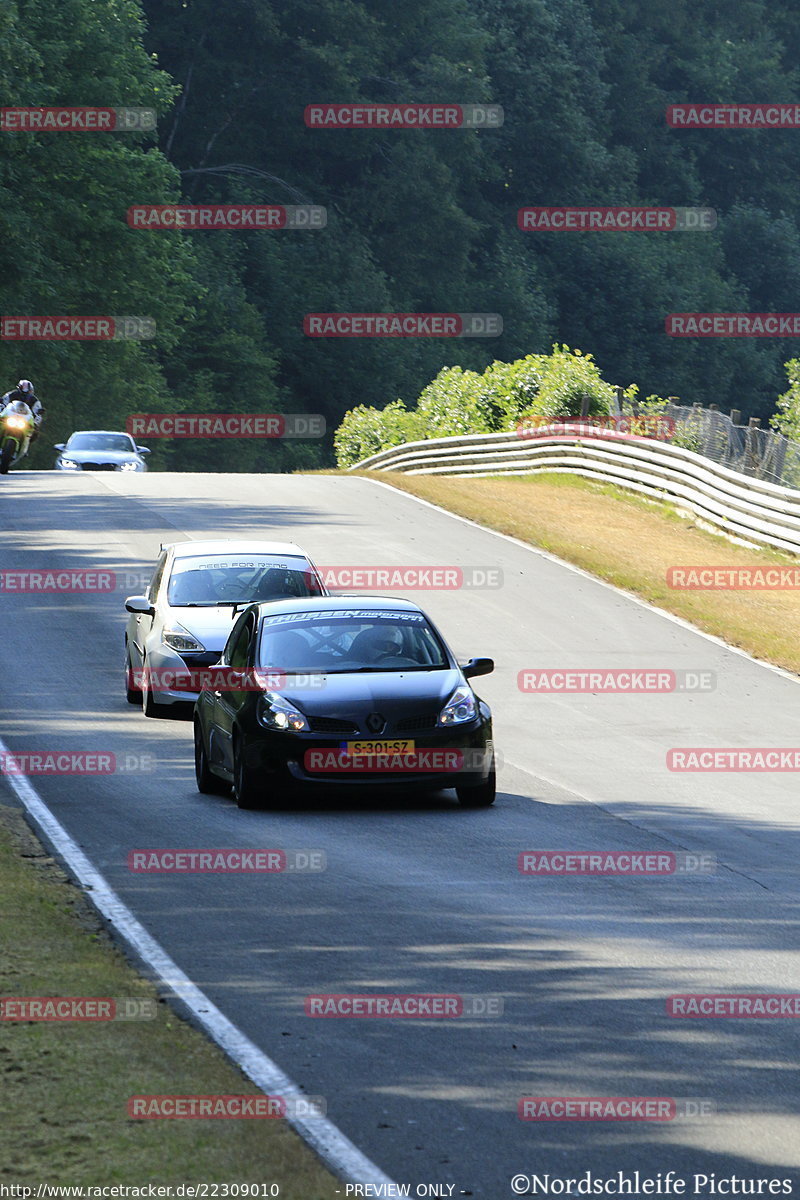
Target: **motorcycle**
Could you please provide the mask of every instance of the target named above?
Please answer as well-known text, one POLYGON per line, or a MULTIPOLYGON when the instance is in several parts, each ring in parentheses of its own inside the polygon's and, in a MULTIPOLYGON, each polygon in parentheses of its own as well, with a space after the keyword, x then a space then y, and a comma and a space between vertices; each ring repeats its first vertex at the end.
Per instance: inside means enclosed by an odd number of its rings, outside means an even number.
POLYGON ((7 474, 11 466, 22 458, 27 451, 31 437, 35 429, 34 413, 24 401, 13 401, 0 414, 0 475, 7 474))

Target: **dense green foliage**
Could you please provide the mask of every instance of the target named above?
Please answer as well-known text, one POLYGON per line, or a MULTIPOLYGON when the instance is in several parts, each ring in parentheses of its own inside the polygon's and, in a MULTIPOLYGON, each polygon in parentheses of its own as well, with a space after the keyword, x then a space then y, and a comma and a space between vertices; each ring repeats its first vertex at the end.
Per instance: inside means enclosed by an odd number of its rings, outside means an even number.
MULTIPOLYGON (((159 110, 158 133, 0 133, 0 311, 7 314, 142 314, 157 320, 154 343, 4 343, 0 349, 3 386, 29 375, 48 405, 48 426, 34 463, 49 465, 48 446, 78 425, 119 427, 133 411, 322 412, 332 432, 354 408, 365 447, 375 435, 366 409, 403 396, 406 408, 393 407, 396 434, 421 412, 438 429, 501 427, 532 380, 525 375, 556 340, 592 351, 603 379, 637 380, 643 390, 768 417, 794 346, 790 339, 673 339, 663 329, 671 311, 794 311, 800 291, 800 131, 687 131, 668 128, 664 109, 675 101, 790 100, 799 93, 800 20, 789 0, 692 1, 642 5, 630 0, 367 0, 71 0, 0 0, 0 82, 4 104, 137 105, 159 110), (131 230, 124 219, 129 204, 188 200, 325 204, 329 223, 320 231, 174 233, 131 230), (302 111, 310 102, 352 100, 486 101, 504 106, 504 126, 480 131, 327 131, 306 128, 302 111), (713 233, 522 233, 515 212, 530 204, 647 204, 712 206, 720 218, 713 233), (302 332, 306 312, 335 311, 500 312, 505 332, 496 339, 309 339, 302 332), (440 398, 457 381, 464 417, 440 398)), ((206 469, 280 469, 330 460, 332 437, 325 442, 154 442, 153 465, 206 469)))
MULTIPOLYGON (((337 464, 344 469, 378 451, 408 441, 476 433, 506 432, 534 427, 538 423, 558 417, 607 415, 613 411, 614 387, 604 380, 591 356, 556 344, 549 355, 529 355, 513 363, 494 362, 482 374, 445 367, 422 392, 415 408, 409 411, 400 399, 382 409, 361 405, 346 414, 334 437, 337 464)), ((657 411, 667 403, 660 397, 650 397, 642 406, 644 411, 657 411)), ((636 384, 624 389, 623 400, 634 401, 638 391, 636 384)))

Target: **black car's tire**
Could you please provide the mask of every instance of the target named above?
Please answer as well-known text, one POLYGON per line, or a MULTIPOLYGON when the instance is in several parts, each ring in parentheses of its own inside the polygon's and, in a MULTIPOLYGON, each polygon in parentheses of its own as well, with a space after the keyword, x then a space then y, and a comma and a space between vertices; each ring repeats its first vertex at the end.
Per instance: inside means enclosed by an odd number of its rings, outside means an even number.
POLYGON ((200 724, 197 719, 194 724, 194 754, 196 782, 198 791, 203 794, 224 795, 228 793, 231 788, 222 779, 214 775, 209 768, 205 745, 200 724))
POLYGON ((9 470, 15 451, 15 447, 13 442, 8 442, 2 446, 0 453, 0 474, 7 474, 9 470))
POLYGON ((465 807, 475 808, 492 806, 496 797, 496 769, 493 761, 489 775, 484 783, 478 785, 457 787, 456 792, 460 804, 465 807))
POLYGON ((125 663, 126 675, 126 699, 129 704, 140 706, 142 705, 142 694, 141 689, 131 685, 134 683, 134 674, 130 658, 130 652, 126 649, 125 663))
POLYGON ((142 704, 144 716, 151 718, 157 718, 165 716, 169 706, 155 702, 153 698, 152 693, 147 686, 147 669, 146 662, 143 662, 143 669, 142 704))
POLYGON ((234 742, 233 759, 233 771, 234 777, 233 792, 237 805, 240 809, 253 809, 262 807, 266 799, 263 778, 256 772, 245 764, 238 743, 234 742))

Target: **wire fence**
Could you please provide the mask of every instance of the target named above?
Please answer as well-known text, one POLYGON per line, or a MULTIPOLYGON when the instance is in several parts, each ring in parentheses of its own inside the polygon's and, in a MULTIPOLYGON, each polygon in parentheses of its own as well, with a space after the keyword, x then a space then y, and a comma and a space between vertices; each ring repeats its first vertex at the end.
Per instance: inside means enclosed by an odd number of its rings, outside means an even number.
MULTIPOLYGON (((751 418, 747 424, 741 424, 741 414, 737 409, 726 415, 713 406, 706 408, 699 404, 686 406, 669 402, 662 415, 670 425, 674 421, 674 431, 669 438, 670 443, 693 451, 715 462, 745 475, 800 490, 800 444, 774 431, 760 428, 760 418, 751 418)), ((632 411, 635 415, 638 407, 634 404, 632 411)), ((618 401, 618 413, 623 414, 618 401)))
POLYGON ((748 476, 795 488, 800 488, 800 444, 776 432, 761 428, 759 418, 752 418, 747 425, 739 423, 742 415, 734 409, 729 416, 713 408, 669 404, 664 415, 677 423, 672 443, 695 451, 717 463, 748 476))

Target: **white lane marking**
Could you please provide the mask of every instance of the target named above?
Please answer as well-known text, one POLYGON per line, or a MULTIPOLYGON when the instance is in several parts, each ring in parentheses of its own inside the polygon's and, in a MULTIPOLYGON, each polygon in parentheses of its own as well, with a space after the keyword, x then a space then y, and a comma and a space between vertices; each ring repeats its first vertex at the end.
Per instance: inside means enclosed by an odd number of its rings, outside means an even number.
POLYGON ((571 563, 541 548, 481 524, 380 480, 368 479, 364 481, 389 490, 395 495, 405 496, 436 511, 491 535, 500 538, 539 556, 615 593, 699 636, 755 664, 766 668, 796 684, 800 683, 800 677, 779 666, 757 658, 741 648, 730 645, 722 639, 699 628, 682 618, 571 563))
MULTIPOLYGON (((265 1093, 295 1099, 307 1099, 306 1094, 264 1053, 231 1022, 189 978, 136 918, 46 806, 26 776, 7 774, 5 778, 33 821, 88 893, 88 898, 154 973, 159 983, 168 988, 190 1011, 197 1022, 236 1065, 265 1093)), ((370 1160, 326 1117, 305 1117, 293 1115, 285 1118, 329 1169, 344 1182, 397 1186, 370 1160)), ((12 754, 0 739, 0 754, 12 754)))

